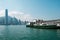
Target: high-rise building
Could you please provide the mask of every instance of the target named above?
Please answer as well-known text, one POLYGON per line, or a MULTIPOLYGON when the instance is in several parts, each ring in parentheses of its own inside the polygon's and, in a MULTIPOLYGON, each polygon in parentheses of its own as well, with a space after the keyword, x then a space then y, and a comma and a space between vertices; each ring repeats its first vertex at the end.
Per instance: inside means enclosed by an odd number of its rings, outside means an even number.
POLYGON ((5 9, 5 20, 6 18, 5 22, 6 20, 6 25, 8 25, 8 9, 5 9))

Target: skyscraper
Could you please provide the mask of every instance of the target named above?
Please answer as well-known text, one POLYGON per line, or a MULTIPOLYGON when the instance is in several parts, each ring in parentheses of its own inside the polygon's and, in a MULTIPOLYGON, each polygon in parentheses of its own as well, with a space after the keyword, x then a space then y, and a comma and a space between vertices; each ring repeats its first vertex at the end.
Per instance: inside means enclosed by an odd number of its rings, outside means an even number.
POLYGON ((5 22, 6 20, 6 25, 8 25, 8 9, 5 9, 5 20, 6 18, 5 22))

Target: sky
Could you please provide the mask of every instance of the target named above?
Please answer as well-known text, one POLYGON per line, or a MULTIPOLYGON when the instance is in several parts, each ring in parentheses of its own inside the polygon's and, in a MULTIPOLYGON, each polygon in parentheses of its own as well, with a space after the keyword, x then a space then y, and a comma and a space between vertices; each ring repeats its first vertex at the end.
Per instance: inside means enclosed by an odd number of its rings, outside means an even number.
POLYGON ((29 21, 33 19, 40 19, 47 20, 60 19, 60 0, 0 0, 0 16, 4 16, 4 12, 5 14, 4 10, 7 9, 8 9, 9 13, 9 16, 16 17, 18 19, 25 20, 29 20, 29 21))

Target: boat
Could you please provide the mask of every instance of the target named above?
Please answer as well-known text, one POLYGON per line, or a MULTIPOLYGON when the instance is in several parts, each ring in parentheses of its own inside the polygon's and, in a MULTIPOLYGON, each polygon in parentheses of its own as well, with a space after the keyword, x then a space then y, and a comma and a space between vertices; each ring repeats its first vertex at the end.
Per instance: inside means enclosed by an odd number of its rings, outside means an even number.
POLYGON ((27 25, 25 26, 28 27, 34 28, 45 29, 60 29, 60 26, 55 25, 57 24, 52 25, 54 24, 43 24, 45 23, 37 24, 33 23, 35 22, 31 22, 27 25))

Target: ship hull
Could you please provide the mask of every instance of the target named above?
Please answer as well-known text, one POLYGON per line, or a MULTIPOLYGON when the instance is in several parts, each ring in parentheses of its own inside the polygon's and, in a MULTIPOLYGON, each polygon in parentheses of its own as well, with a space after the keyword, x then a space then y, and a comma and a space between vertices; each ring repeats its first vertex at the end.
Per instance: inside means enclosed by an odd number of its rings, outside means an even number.
POLYGON ((36 28, 43 29, 60 29, 60 27, 55 25, 46 25, 48 26, 44 25, 40 26, 40 25, 35 26, 33 25, 26 25, 26 27, 36 28))

